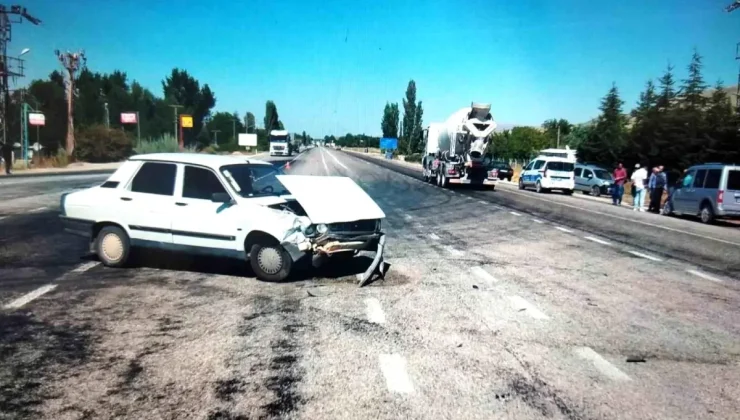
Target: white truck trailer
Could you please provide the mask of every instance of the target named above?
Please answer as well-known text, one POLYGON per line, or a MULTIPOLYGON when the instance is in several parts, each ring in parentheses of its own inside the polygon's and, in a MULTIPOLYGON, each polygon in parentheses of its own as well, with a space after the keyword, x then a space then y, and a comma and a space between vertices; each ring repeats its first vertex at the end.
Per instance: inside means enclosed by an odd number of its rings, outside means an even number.
POLYGON ((443 123, 431 123, 424 131, 425 152, 422 162, 423 179, 428 182, 434 182, 441 187, 447 187, 453 184, 464 184, 481 186, 494 189, 498 181, 498 170, 491 166, 491 156, 487 156, 485 152, 497 125, 490 113, 491 104, 472 103, 470 107, 463 108, 454 113, 443 123))
POLYGON ((288 131, 284 130, 271 130, 268 137, 269 143, 269 150, 270 156, 292 156, 292 145, 290 137, 288 131))

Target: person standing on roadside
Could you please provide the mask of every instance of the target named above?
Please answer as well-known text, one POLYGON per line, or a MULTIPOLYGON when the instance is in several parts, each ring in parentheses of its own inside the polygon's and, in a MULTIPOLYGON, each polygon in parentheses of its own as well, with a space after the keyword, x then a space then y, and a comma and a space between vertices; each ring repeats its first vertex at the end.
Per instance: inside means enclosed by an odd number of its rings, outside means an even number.
POLYGON ((667 182, 665 173, 662 172, 662 166, 655 167, 649 181, 650 195, 650 203, 648 211, 658 214, 660 211, 663 192, 667 182))
POLYGON ((5 170, 7 175, 11 175, 11 171, 13 163, 13 146, 10 141, 6 141, 0 148, 2 151, 2 156, 4 160, 5 164, 5 170))
POLYGON ((612 194, 613 201, 613 205, 621 205, 622 197, 624 193, 624 184, 627 178, 627 172, 620 161, 614 171, 614 179, 613 196, 612 194))
POLYGON ((645 194, 645 182, 647 178, 647 171, 643 168, 641 168, 639 163, 635 165, 636 170, 633 173, 631 179, 634 190, 633 211, 638 211, 642 212, 645 210, 643 209, 645 194))

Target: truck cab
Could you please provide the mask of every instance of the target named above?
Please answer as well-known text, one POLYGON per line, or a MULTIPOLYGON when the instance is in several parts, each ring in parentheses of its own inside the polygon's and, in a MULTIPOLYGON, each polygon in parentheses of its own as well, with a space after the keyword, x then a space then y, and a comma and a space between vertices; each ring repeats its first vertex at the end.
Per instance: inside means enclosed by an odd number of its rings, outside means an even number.
POLYGON ((292 156, 292 146, 289 133, 285 130, 271 130, 269 136, 269 150, 270 156, 292 156))

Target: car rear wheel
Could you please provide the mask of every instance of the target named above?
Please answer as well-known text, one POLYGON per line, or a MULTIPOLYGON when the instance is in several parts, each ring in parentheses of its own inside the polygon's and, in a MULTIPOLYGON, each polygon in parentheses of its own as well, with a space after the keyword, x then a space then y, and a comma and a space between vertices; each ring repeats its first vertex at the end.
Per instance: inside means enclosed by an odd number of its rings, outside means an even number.
POLYGON ((566 189, 568 190, 562 190, 563 194, 567 195, 571 195, 573 194, 573 190, 572 190, 566 189))
POLYGON ((701 209, 700 214, 701 221, 706 224, 710 224, 714 222, 714 214, 710 204, 704 204, 701 209))
POLYGON ((522 178, 520 177, 518 181, 518 186, 519 190, 524 190, 525 188, 522 178))
POLYGON ((537 193, 541 193, 545 191, 544 190, 541 185, 540 181, 537 181, 535 187, 536 187, 536 191, 537 193))
POLYGON ((591 195, 595 197, 599 197, 600 195, 600 188, 596 186, 592 186, 591 191, 591 195))
POLYGON ((106 226, 101 229, 96 238, 95 249, 97 256, 104 265, 110 267, 121 267, 125 265, 129 257, 130 251, 130 239, 124 230, 116 226, 106 226))
POLYGON ((256 244, 251 247, 249 258, 251 267, 258 279, 268 281, 284 281, 289 275, 292 268, 292 259, 286 250, 280 244, 256 244))

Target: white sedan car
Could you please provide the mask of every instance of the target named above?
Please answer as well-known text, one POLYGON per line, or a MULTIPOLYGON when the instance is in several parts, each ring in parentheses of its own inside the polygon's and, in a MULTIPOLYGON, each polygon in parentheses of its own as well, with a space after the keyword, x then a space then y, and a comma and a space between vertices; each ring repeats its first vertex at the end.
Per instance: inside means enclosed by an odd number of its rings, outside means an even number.
POLYGON ((376 272, 383 274, 384 264, 382 260, 385 237, 381 230, 381 221, 385 216, 384 211, 351 179, 346 177, 287 175, 267 162, 240 157, 184 153, 134 155, 101 185, 63 195, 60 204, 62 221, 67 231, 90 239, 90 251, 96 253, 103 264, 114 267, 125 266, 132 246, 151 247, 248 259, 257 278, 270 281, 281 281, 288 277, 295 262, 310 255, 321 260, 351 257, 361 251, 377 251, 373 264, 359 277, 361 286, 376 272))

